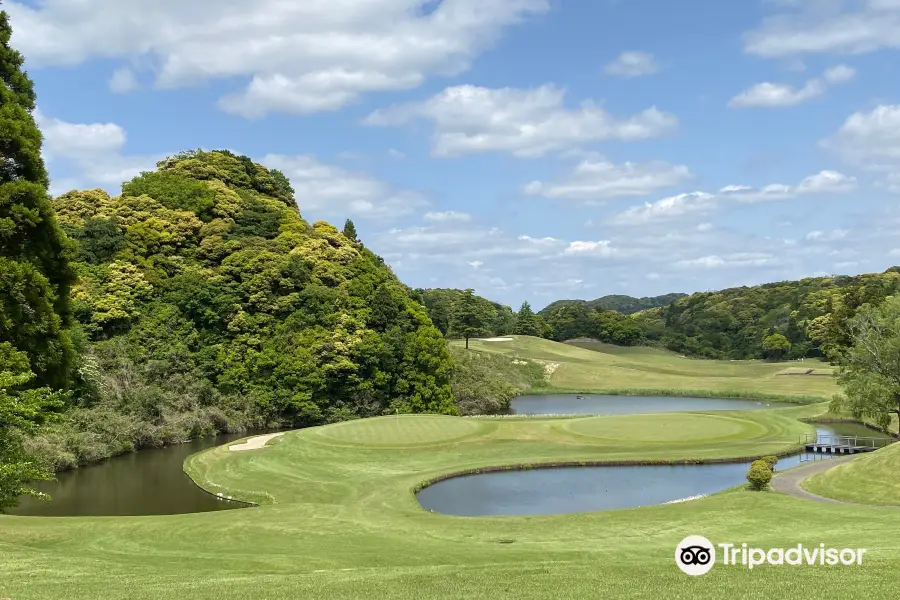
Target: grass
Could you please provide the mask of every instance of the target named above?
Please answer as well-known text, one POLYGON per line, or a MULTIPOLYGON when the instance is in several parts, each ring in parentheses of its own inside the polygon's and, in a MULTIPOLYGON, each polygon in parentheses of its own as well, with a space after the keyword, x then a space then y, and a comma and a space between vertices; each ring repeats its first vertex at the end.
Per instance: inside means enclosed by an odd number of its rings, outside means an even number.
MULTIPOLYGON (((892 533, 900 526, 900 512, 873 507, 812 503, 771 492, 750 492, 736 488, 692 502, 634 509, 551 516, 465 518, 422 511, 413 493, 419 485, 455 473, 516 465, 559 463, 654 463, 716 461, 787 452, 813 427, 800 421, 823 413, 824 403, 768 410, 589 417, 467 418, 432 416, 389 416, 290 432, 256 451, 232 452, 218 448, 189 457, 184 469, 204 488, 262 505, 242 510, 168 516, 88 518, 47 518, 0 516, 0 596, 18 600, 155 600, 162 597, 198 600, 283 600, 301 598, 388 600, 542 600, 550 598, 672 599, 769 598, 835 600, 861 596, 874 600, 896 599, 896 565, 900 558, 900 543, 892 533), (769 548, 806 544, 869 549, 864 565, 856 567, 718 567, 699 579, 682 574, 672 562, 676 544, 693 533, 713 540, 769 548)), ((775 376, 785 365, 693 361, 652 349, 622 349, 605 353, 522 337, 513 342, 472 342, 476 347, 559 364, 552 385, 585 389, 708 391, 723 393, 830 396, 829 377, 775 376), (801 381, 820 388, 795 387, 801 381)))
POLYGON ((853 503, 896 506, 900 505, 900 480, 896 477, 900 469, 900 444, 894 444, 883 449, 860 456, 835 468, 809 478, 801 484, 807 490, 818 495, 853 503))
POLYGON ((900 524, 900 511, 811 503, 781 495, 732 490, 693 502, 636 509, 557 516, 485 518, 450 517, 421 510, 412 492, 419 483, 452 472, 502 465, 564 461, 625 461, 656 462, 752 456, 791 449, 800 433, 813 430, 796 419, 815 415, 822 405, 722 414, 685 413, 565 419, 537 418, 512 420, 419 416, 384 417, 291 432, 256 451, 238 453, 219 448, 190 457, 185 469, 206 488, 264 504, 258 508, 177 516, 109 518, 52 518, 0 517, 0 596, 16 599, 92 600, 177 598, 246 600, 307 598, 419 600, 423 599, 670 598, 766 598, 807 598, 813 589, 819 599, 853 598, 859 589, 872 599, 896 598, 895 568, 900 546, 891 532, 900 524), (761 567, 752 570, 718 567, 702 578, 689 578, 673 565, 674 546, 688 534, 764 547, 820 543, 869 549, 864 566, 835 568, 761 567), (644 439, 650 430, 665 435, 664 442, 647 444, 644 439))
POLYGON ((759 398, 808 402, 828 400, 839 390, 832 376, 783 375, 784 370, 800 364, 819 373, 832 371, 830 366, 818 360, 806 360, 801 363, 775 363, 763 361, 726 361, 689 359, 665 350, 642 347, 620 347, 599 343, 563 344, 529 336, 511 336, 514 341, 500 342, 470 341, 470 349, 500 353, 523 359, 537 360, 551 366, 548 388, 554 391, 593 393, 650 393, 687 396, 759 398))

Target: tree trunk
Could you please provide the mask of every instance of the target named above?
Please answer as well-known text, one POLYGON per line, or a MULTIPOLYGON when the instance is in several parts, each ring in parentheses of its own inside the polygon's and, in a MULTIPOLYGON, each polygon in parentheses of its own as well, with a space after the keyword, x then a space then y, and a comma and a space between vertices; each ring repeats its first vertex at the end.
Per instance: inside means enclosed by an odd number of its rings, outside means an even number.
POLYGON ((465 336, 465 349, 468 350, 469 348, 469 336, 465 336))

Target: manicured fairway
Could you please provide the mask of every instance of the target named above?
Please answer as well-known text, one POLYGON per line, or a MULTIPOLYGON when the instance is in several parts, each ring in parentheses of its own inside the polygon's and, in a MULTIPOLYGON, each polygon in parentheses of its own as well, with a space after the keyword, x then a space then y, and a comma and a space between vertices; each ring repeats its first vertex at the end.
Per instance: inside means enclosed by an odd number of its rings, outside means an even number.
POLYGON ((470 348, 477 351, 488 351, 541 361, 551 366, 550 385, 557 389, 586 392, 658 391, 668 394, 705 396, 776 397, 813 397, 828 400, 839 390, 830 376, 788 374, 801 367, 803 371, 813 369, 817 373, 829 373, 832 369, 828 364, 815 360, 774 363, 762 361, 724 361, 689 359, 667 351, 642 347, 627 348, 600 344, 587 344, 588 349, 527 336, 511 336, 514 340, 505 342, 470 340, 470 348))
POLYGON ((896 599, 896 565, 900 559, 900 544, 893 532, 900 526, 900 511, 809 503, 782 495, 732 490, 697 501, 638 509, 543 517, 461 518, 422 511, 411 490, 417 483, 439 474, 488 465, 569 460, 669 460, 748 456, 788 449, 810 427, 795 420, 824 410, 820 405, 740 413, 644 415, 565 419, 468 419, 428 416, 388 417, 292 432, 275 439, 262 449, 239 452, 218 448, 189 458, 187 468, 206 488, 265 503, 259 508, 179 516, 116 518, 42 518, 0 517, 0 596, 20 600, 87 600, 183 598, 202 600, 372 599, 409 600, 448 599, 648 598, 683 599, 757 598, 896 599), (675 545, 688 534, 702 534, 716 542, 745 542, 763 547, 824 544, 868 548, 865 565, 857 567, 759 567, 753 570, 718 565, 705 577, 692 578, 677 570, 673 558, 675 545), (646 438, 648 430, 666 434, 666 443, 650 444, 630 438, 646 438))
POLYGON ((815 494, 848 502, 877 505, 900 506, 900 444, 895 444, 878 451, 858 457, 829 471, 813 476, 802 483, 802 487, 815 494))

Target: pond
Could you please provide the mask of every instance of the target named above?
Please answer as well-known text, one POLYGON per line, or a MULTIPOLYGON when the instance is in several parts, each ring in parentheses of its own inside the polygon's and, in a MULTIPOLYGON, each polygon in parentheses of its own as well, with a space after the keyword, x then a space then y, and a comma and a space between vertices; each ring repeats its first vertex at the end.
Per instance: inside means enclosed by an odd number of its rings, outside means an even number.
POLYGON ((246 507, 245 503, 228 501, 208 493, 197 486, 183 471, 183 464, 186 458, 194 453, 252 435, 252 433, 236 433, 204 438, 159 449, 147 449, 110 459, 94 465, 59 473, 55 482, 38 482, 33 487, 52 496, 49 502, 29 497, 22 498, 18 507, 8 510, 10 514, 28 516, 119 516, 175 514, 221 510, 246 507))
MULTIPOLYGON (((456 477, 439 482, 420 491, 416 496, 423 508, 445 514, 461 516, 502 516, 558 514, 649 506, 717 492, 746 482, 747 463, 664 466, 569 467, 495 472, 456 477)), ((816 425, 818 435, 855 435, 871 437, 888 437, 858 424, 816 425)), ((801 455, 779 459, 776 470, 782 470, 800 464, 801 455)), ((821 455, 805 455, 820 460, 830 459, 821 455)))
POLYGON ((744 399, 728 399, 684 397, 638 396, 553 394, 520 396, 512 400, 510 414, 571 414, 586 415, 631 414, 698 411, 735 410, 754 410, 784 406, 793 406, 793 404, 744 399))

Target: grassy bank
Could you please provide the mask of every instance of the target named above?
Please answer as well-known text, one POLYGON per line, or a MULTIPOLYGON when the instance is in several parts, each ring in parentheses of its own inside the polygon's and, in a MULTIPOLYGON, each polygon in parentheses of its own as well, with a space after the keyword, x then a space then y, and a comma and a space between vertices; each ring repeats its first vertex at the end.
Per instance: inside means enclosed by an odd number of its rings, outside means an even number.
POLYGON ((817 375, 792 375, 798 364, 820 372, 832 370, 830 366, 820 361, 807 360, 802 362, 776 363, 761 361, 728 361, 688 359, 664 350, 644 347, 620 347, 597 343, 589 349, 527 336, 511 336, 513 341, 497 342, 470 340, 470 347, 473 351, 496 353, 520 360, 533 360, 545 365, 547 380, 545 389, 533 388, 534 392, 553 391, 583 393, 640 394, 768 399, 810 403, 828 400, 839 391, 833 377, 817 375))
POLYGON ((896 477, 900 469, 900 445, 894 444, 881 450, 860 456, 825 472, 813 476, 803 482, 802 487, 815 494, 826 497, 854 503, 888 506, 900 506, 900 480, 896 477))

